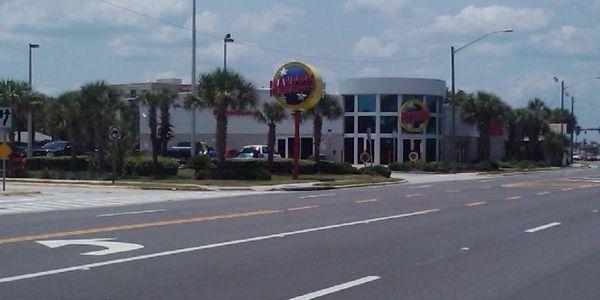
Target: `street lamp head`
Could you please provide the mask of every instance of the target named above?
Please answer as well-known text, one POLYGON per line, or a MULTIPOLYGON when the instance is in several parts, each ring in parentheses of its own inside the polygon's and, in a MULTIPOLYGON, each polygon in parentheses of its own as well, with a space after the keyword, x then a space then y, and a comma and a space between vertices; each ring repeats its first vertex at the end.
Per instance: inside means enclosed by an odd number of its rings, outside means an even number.
POLYGON ((30 44, 32 43, 29 44, 30 48, 39 48, 40 47, 39 44, 30 44))
POLYGON ((225 44, 226 43, 233 43, 234 41, 234 40, 231 36, 231 34, 227 33, 224 39, 225 44))
POLYGON ((499 32, 503 33, 510 33, 514 32, 514 29, 506 29, 499 32))

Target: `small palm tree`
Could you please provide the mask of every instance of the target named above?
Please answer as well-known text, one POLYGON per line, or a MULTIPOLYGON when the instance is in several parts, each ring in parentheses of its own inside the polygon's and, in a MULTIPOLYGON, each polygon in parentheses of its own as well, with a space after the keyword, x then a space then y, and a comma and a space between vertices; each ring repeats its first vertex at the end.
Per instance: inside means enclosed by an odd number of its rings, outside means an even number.
POLYGON ((551 111, 545 103, 541 99, 536 97, 528 101, 527 105, 527 109, 531 110, 535 112, 540 115, 543 119, 547 119, 551 116, 551 111))
POLYGON ((314 150, 314 159, 318 166, 320 159, 320 150, 322 138, 322 133, 323 119, 334 120, 342 116, 343 110, 337 98, 331 95, 325 94, 315 106, 304 113, 304 118, 313 118, 313 128, 314 150))
POLYGON ((276 126, 288 117, 286 110, 283 107, 276 103, 264 102, 260 110, 256 111, 254 116, 258 121, 267 125, 268 127, 268 167, 270 171, 272 169, 275 143, 276 135, 276 126))
POLYGON ((150 131, 151 150, 152 156, 154 174, 158 176, 158 154, 159 148, 158 129, 157 116, 158 106, 161 101, 163 101, 164 96, 159 93, 155 91, 147 91, 138 96, 138 100, 148 107, 148 124, 150 131))
POLYGON ((478 91, 476 94, 466 98, 461 107, 461 117, 466 123, 477 124, 478 130, 480 135, 478 149, 478 156, 479 160, 489 160, 490 150, 490 136, 491 120, 496 119, 501 122, 505 119, 510 109, 497 95, 483 91, 478 91))
POLYGON ((540 137, 546 133, 549 129, 548 125, 539 112, 528 108, 523 108, 515 110, 516 118, 516 124, 520 129, 524 136, 528 136, 529 142, 528 148, 529 148, 528 158, 535 160, 543 156, 542 150, 540 144, 540 137))
POLYGON ((166 156, 167 152, 168 141, 173 137, 173 126, 171 118, 170 109, 174 104, 177 97, 177 94, 166 89, 162 91, 161 96, 157 105, 160 111, 160 122, 158 130, 158 138, 160 142, 160 149, 161 155, 166 156))
POLYGON ((225 70, 219 68, 209 73, 202 74, 199 80, 197 89, 193 96, 186 98, 186 108, 213 109, 216 121, 216 137, 217 171, 220 177, 223 173, 225 160, 225 156, 227 137, 227 129, 228 123, 227 110, 232 109, 246 109, 256 106, 257 96, 254 85, 240 74, 230 70, 225 70))

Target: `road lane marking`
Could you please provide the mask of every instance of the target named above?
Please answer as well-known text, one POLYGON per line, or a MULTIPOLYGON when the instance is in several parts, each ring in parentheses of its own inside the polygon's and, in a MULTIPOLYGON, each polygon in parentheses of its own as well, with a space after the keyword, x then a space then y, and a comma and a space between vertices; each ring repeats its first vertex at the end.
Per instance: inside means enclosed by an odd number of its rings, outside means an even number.
POLYGON ((324 289, 297 297, 291 298, 288 300, 309 300, 324 296, 330 294, 357 286, 370 282, 380 279, 382 277, 376 276, 368 276, 356 280, 337 285, 324 289))
POLYGON ((564 192, 571 191, 574 189, 572 188, 563 188, 565 189, 560 190, 564 192))
POLYGON ((98 215, 97 217, 101 218, 102 217, 123 216, 121 215, 133 215, 150 213, 163 212, 167 211, 164 209, 159 209, 157 210, 152 210, 138 211, 128 212, 118 213, 108 214, 98 215))
POLYGON ((481 202, 476 202, 466 203, 465 205, 470 207, 473 206, 477 206, 482 205, 488 203, 484 201, 479 201, 481 202))
POLYGON ((411 198, 425 196, 425 194, 409 194, 405 196, 407 198, 411 198))
POLYGON ((561 225, 561 223, 559 222, 554 222, 552 223, 551 223, 537 227, 525 230, 526 233, 532 233, 546 229, 556 226, 561 225))
POLYGON ((330 194, 326 194, 310 195, 303 196, 297 197, 300 199, 316 198, 321 197, 329 197, 334 196, 336 195, 332 193, 330 194))
POLYGON ((89 270, 94 268, 144 260, 204 250, 246 243, 286 237, 291 236, 334 229, 379 222, 416 216, 429 214, 440 211, 437 209, 428 209, 409 213, 363 220, 305 229, 249 238, 185 248, 143 255, 111 260, 56 269, 1 278, 0 283, 5 283, 46 276, 60 274, 74 271, 89 270))
POLYGON ((507 197, 506 200, 513 200, 522 199, 522 196, 515 196, 511 197, 507 197))
POLYGON ((536 194, 538 195, 548 195, 551 193, 549 192, 545 191, 547 192, 540 192, 536 194))
POLYGON ((380 201, 377 199, 367 199, 365 200, 360 200, 354 202, 356 203, 367 203, 380 201))
POLYGON ((494 181, 490 179, 488 180, 482 180, 478 182, 480 183, 488 183, 494 181))
POLYGON ((144 246, 140 244, 121 242, 114 242, 115 238, 97 238, 95 239, 65 240, 57 240, 35 241, 38 243, 46 246, 50 248, 57 248, 70 245, 79 245, 90 246, 103 247, 107 249, 102 250, 83 253, 80 255, 86 255, 99 256, 125 252, 132 251, 144 248, 144 246))
POLYGON ((413 189, 418 189, 429 188, 433 187, 430 185, 420 185, 422 186, 417 186, 411 188, 413 189))
POLYGON ((460 190, 457 189, 453 190, 446 190, 447 193, 456 193, 462 191, 460 190))
POLYGON ((98 233, 114 231, 136 229, 161 226, 173 225, 187 223, 192 223, 216 220, 255 216, 274 214, 283 212, 280 210, 264 210, 260 211, 255 211, 240 213, 236 213, 220 215, 206 216, 177 219, 162 221, 129 224, 95 228, 91 228, 61 232, 47 233, 35 235, 15 237, 0 239, 0 244, 37 240, 48 239, 60 237, 98 233))
POLYGON ((289 208, 286 210, 291 211, 305 210, 308 209, 316 208, 319 206, 313 205, 315 206, 309 206, 295 207, 289 208))

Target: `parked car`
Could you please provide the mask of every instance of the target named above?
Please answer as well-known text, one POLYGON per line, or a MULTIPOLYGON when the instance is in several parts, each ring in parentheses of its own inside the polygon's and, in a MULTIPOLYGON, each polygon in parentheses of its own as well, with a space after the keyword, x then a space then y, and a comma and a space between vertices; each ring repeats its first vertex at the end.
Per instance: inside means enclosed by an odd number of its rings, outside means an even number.
POLYGON ((587 155, 585 160, 588 161, 598 161, 599 159, 597 155, 590 154, 588 155, 587 155))
MULTIPOLYGON (((168 150, 168 155, 176 158, 186 158, 191 156, 191 142, 180 142, 173 146, 168 150)), ((211 148, 207 143, 203 142, 196 142, 196 154, 201 155, 207 155, 211 148)))
MULTIPOLYGON (((243 147, 236 158, 242 159, 257 158, 266 158, 268 155, 268 146, 264 145, 249 145, 243 147)), ((281 157, 278 153, 274 153, 274 158, 281 158, 281 157)))
POLYGON ((50 157, 59 156, 66 156, 71 154, 72 146, 71 148, 70 142, 66 141, 52 141, 43 145, 41 148, 32 150, 32 156, 46 156, 50 157))
POLYGON ((582 158, 583 157, 579 154, 573 154, 573 160, 576 161, 580 161, 582 158))

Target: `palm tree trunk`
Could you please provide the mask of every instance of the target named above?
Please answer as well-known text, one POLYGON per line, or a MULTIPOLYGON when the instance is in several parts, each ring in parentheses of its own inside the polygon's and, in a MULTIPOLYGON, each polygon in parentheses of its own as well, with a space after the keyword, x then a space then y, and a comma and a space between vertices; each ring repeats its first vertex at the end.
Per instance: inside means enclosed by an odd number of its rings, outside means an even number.
POLYGON ((149 111, 149 118, 150 136, 152 148, 152 157, 154 176, 158 176, 158 150, 157 127, 157 108, 156 104, 150 104, 149 111))
POLYGON ((322 128, 323 122, 322 117, 318 115, 314 117, 313 130, 314 130, 313 134, 314 142, 314 159, 316 164, 316 168, 318 168, 318 165, 320 161, 320 149, 322 137, 322 128))
POLYGON ((216 109, 216 140, 217 162, 217 169, 218 175, 220 178, 223 174, 225 162, 226 141, 227 135, 227 130, 228 122, 226 113, 224 107, 220 107, 216 109))
POLYGON ((96 155, 97 171, 101 172, 103 171, 104 151, 104 143, 102 135, 101 137, 102 132, 101 128, 103 128, 104 127, 100 124, 103 122, 99 121, 94 123, 94 129, 95 145, 97 150, 96 155))
POLYGON ((71 151, 70 155, 71 159, 71 172, 75 172, 76 156, 77 152, 76 141, 76 136, 77 128, 75 122, 71 121, 69 125, 69 138, 71 147, 71 151))
POLYGON ((268 138, 268 158, 267 165, 269 170, 271 171, 272 169, 274 158, 275 137, 276 135, 276 124, 274 123, 270 123, 269 125, 268 138))

